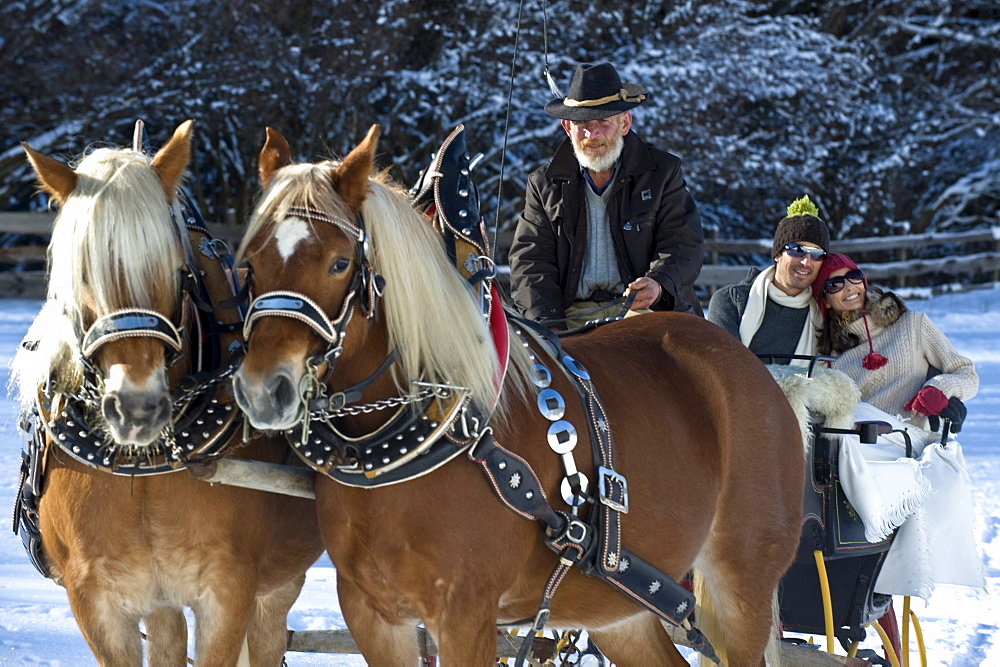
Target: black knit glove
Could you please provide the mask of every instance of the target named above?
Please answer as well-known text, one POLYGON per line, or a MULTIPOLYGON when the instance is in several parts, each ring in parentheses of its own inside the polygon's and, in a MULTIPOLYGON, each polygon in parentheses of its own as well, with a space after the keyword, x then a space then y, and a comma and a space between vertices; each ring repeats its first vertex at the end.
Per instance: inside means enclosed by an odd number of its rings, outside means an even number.
POLYGON ((956 397, 950 397, 946 407, 942 409, 938 416, 929 416, 928 418, 930 429, 935 432, 939 430, 940 424, 940 419, 947 419, 951 421, 950 429, 952 433, 959 433, 967 414, 967 409, 963 401, 956 397))

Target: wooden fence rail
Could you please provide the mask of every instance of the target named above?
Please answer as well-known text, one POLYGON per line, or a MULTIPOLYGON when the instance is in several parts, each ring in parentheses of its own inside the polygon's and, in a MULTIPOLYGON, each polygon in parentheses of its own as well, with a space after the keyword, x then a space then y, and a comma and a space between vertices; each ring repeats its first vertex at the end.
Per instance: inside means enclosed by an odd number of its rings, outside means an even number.
MULTIPOLYGON (((348 630, 316 630, 304 631, 288 630, 288 650, 292 652, 358 655, 360 651, 348 630)), ((871 664, 866 661, 833 654, 781 641, 778 648, 783 663, 800 667, 861 667, 871 664)), ((525 638, 503 632, 498 634, 497 658, 515 658, 525 638)), ((537 660, 559 660, 556 654, 556 641, 550 637, 533 638, 533 652, 537 660)), ((425 656, 437 656, 437 650, 432 639, 423 628, 417 628, 417 639, 425 656)), ((676 645, 690 646, 682 631, 667 629, 676 645)), ((544 664, 563 664, 559 662, 544 664)))
MULTIPOLYGON (((899 286, 916 277, 935 273, 955 276, 959 274, 991 274, 990 280, 1000 280, 1000 226, 987 229, 955 233, 935 233, 837 240, 831 241, 831 251, 849 254, 854 258, 872 281, 899 286), (988 244, 993 250, 963 254, 956 253, 946 257, 930 259, 911 259, 912 251, 933 246, 967 246, 988 244), (874 253, 893 253, 894 259, 889 261, 865 262, 864 258, 874 253)), ((740 282, 746 277, 749 266, 718 264, 720 255, 769 255, 772 250, 772 239, 742 240, 708 239, 706 243, 706 260, 697 283, 711 288, 740 282)))
MULTIPOLYGON (((898 287, 918 277, 930 274, 988 276, 987 280, 1000 281, 1000 226, 987 229, 956 233, 938 233, 840 240, 832 241, 832 250, 852 255, 872 281, 898 287), (935 246, 976 247, 990 246, 991 250, 961 253, 957 251, 945 257, 929 259, 911 258, 914 250, 935 246), (864 258, 875 253, 892 255, 891 261, 866 262, 864 258)), ((709 238, 705 244, 705 262, 697 282, 711 291, 720 286, 741 282, 746 276, 750 266, 719 263, 720 257, 726 255, 769 255, 772 247, 771 239, 734 240, 709 238)), ((0 271, 0 297, 40 298, 44 295, 45 271, 37 269, 0 271)), ((46 236, 50 233, 54 213, 0 212, 0 233, 46 236)), ((0 263, 41 267, 45 261, 45 248, 39 244, 0 248, 0 263)), ((227 242, 232 250, 237 246, 245 227, 208 223, 213 235, 227 242)))

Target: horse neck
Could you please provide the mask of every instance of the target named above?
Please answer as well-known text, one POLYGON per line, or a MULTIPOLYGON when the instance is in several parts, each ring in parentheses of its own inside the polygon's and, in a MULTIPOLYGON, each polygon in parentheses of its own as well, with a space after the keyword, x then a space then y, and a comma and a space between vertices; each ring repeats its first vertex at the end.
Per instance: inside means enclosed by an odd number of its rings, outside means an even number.
MULTIPOLYGON (((388 335, 383 318, 366 319, 357 313, 347 329, 344 352, 336 363, 327 385, 330 393, 345 390, 371 379, 371 383, 364 387, 359 403, 371 403, 399 396, 401 392, 395 379, 396 363, 383 372, 378 371, 392 353, 389 348, 388 335)), ((375 411, 343 418, 345 425, 359 433, 371 432, 383 424, 393 411, 375 411)))

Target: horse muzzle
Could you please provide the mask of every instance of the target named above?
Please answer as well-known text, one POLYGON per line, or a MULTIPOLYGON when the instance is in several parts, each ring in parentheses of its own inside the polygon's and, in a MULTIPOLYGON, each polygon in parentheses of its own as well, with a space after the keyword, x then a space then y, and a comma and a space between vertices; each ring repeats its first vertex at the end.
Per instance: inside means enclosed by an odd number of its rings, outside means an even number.
POLYGON ((233 381, 234 394, 237 404, 247 417, 253 427, 261 430, 276 431, 288 430, 302 421, 304 407, 300 396, 299 381, 288 369, 279 368, 259 382, 250 382, 245 378, 241 368, 234 376, 233 381))
POLYGON ((168 391, 137 392, 113 391, 105 394, 101 400, 101 412, 115 441, 122 445, 132 445, 145 446, 157 440, 165 427, 169 424, 172 413, 172 402, 168 391))

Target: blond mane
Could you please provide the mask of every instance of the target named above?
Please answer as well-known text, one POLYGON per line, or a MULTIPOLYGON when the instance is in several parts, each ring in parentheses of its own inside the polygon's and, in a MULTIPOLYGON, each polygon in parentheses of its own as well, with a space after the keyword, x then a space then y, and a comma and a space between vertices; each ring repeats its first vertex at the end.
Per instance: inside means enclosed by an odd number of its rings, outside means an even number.
MULTIPOLYGON (((427 219, 412 208, 404 190, 391 182, 384 172, 369 178, 369 193, 362 206, 362 217, 371 242, 371 259, 375 270, 387 280, 381 305, 390 343, 398 352, 402 372, 397 375, 398 390, 407 392, 411 381, 439 382, 471 388, 474 402, 482 406, 491 405, 497 395, 498 361, 489 330, 467 283, 447 259, 440 234, 434 230, 427 219)), ((349 211, 330 186, 331 163, 290 165, 278 171, 251 219, 245 238, 270 237, 291 206, 305 206, 350 217, 349 211)), ((496 415, 501 418, 507 398, 527 392, 526 369, 531 368, 524 348, 512 335, 511 362, 496 415)))
POLYGON ((51 377, 59 391, 72 391, 79 387, 82 378, 76 329, 83 303, 89 303, 97 317, 127 307, 154 308, 156 295, 169 288, 179 292, 178 270, 185 264, 183 240, 187 238, 180 215, 173 216, 160 182, 150 164, 152 157, 134 150, 101 148, 86 156, 76 168, 77 185, 60 210, 54 223, 48 253, 49 280, 46 301, 24 339, 35 349, 22 346, 12 362, 11 389, 18 392, 22 402, 31 402, 38 388, 51 377))

